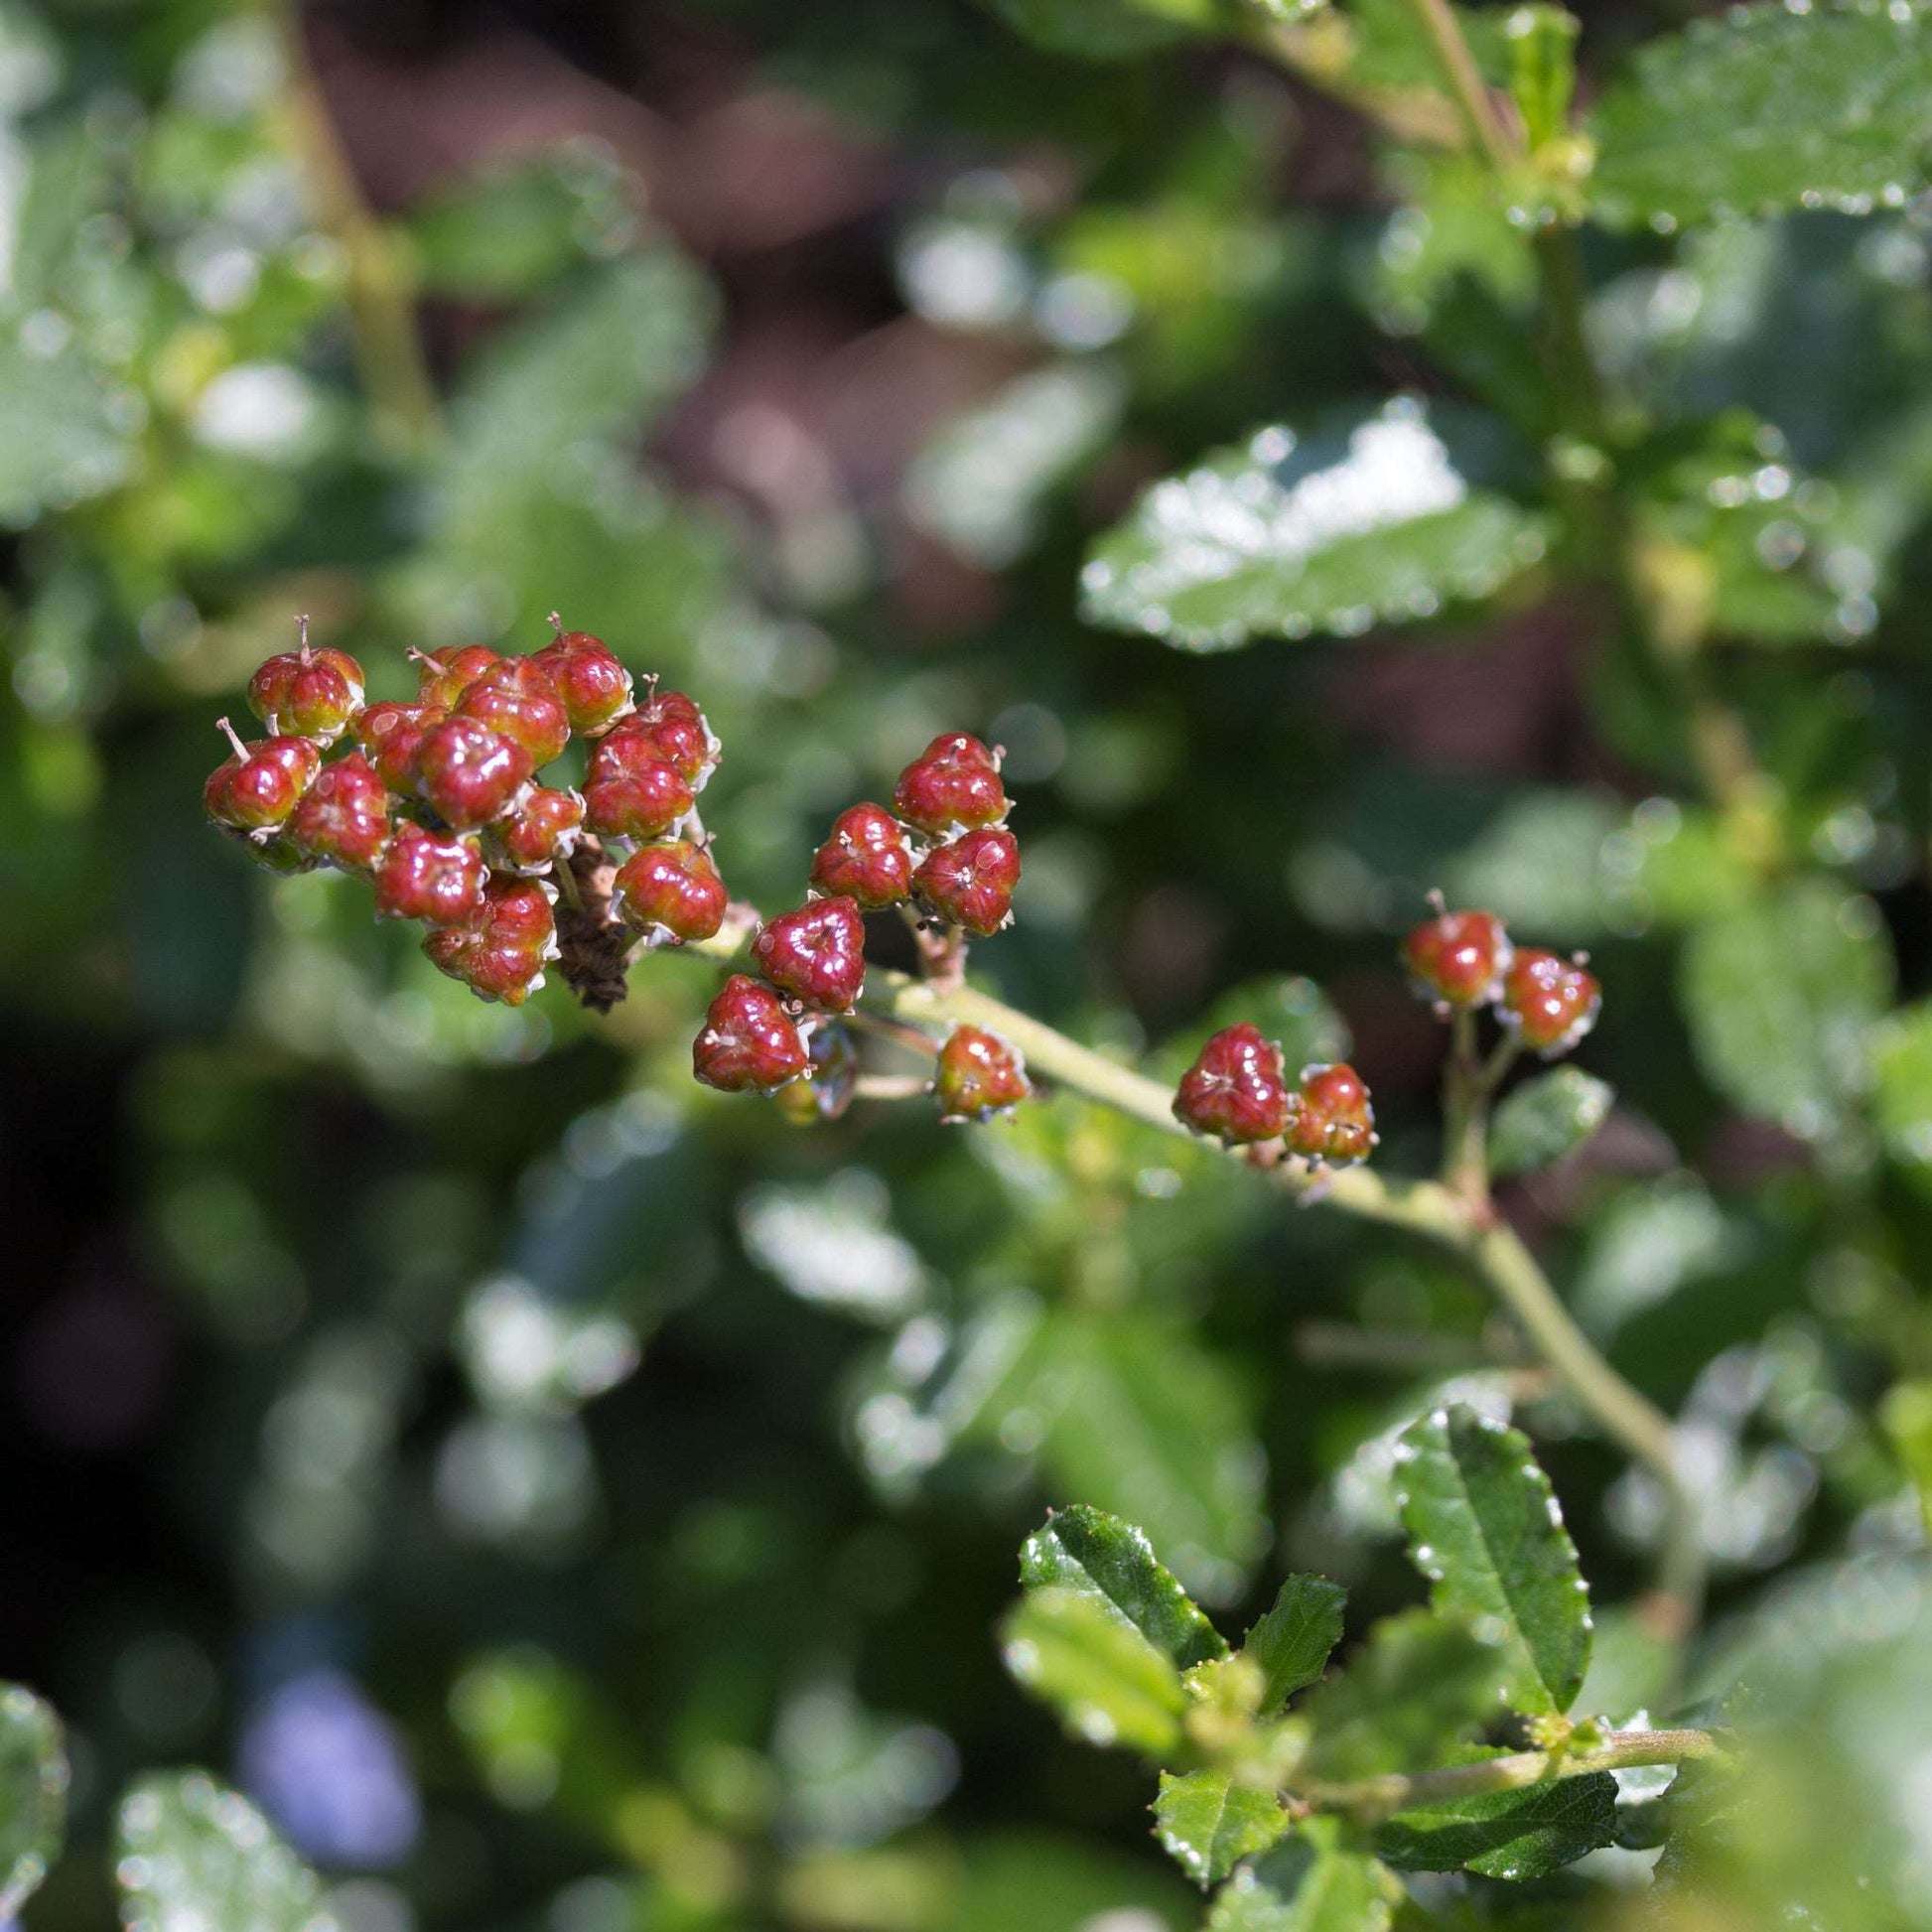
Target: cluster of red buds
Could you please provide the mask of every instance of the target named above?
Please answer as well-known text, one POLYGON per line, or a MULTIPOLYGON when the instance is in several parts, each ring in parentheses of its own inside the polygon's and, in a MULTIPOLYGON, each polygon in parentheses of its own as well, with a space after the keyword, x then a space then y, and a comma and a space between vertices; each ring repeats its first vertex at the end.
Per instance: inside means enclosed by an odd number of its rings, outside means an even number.
POLYGON ((250 681, 247 701, 270 735, 244 743, 222 719, 233 753, 205 786, 207 813, 266 866, 283 873, 330 865, 369 881, 377 916, 419 920, 430 928, 424 949, 436 966, 485 999, 519 1006, 543 981, 543 966, 559 957, 556 908, 561 896, 578 901, 570 858, 588 834, 621 857, 609 893, 614 912, 647 943, 712 936, 723 924, 727 897, 696 823, 695 800, 717 762, 719 746, 697 706, 683 694, 651 691, 637 704, 630 674, 603 640, 553 621, 555 637, 528 656, 472 645, 419 654, 416 698, 365 704, 362 668, 344 651, 311 647, 303 620, 298 649, 268 658, 250 681), (583 790, 538 781, 575 737, 594 741, 583 790))
POLYGON ((1367 1159, 1377 1143, 1370 1092, 1357 1072, 1347 1063, 1314 1063, 1302 1068, 1296 1087, 1288 1084, 1283 1047, 1243 1022, 1211 1036, 1180 1081, 1173 1108, 1177 1119, 1196 1132, 1220 1138, 1226 1145, 1264 1148, 1275 1143, 1315 1166, 1344 1167, 1367 1159))
MULTIPOLYGON (((858 1004, 866 975, 866 914, 900 907, 929 934, 988 936, 1008 925, 1022 863, 1017 842, 1005 823, 1009 810, 998 754, 965 733, 940 736, 898 775, 892 810, 868 801, 842 812, 813 859, 805 902, 761 924, 749 949, 756 974, 734 974, 712 1003, 692 1051, 697 1079, 723 1091, 788 1095, 786 1109, 805 1119, 836 1118, 849 1105, 856 1082, 856 1054, 842 1019, 858 1004)), ((1012 1106, 1031 1091, 1018 1053, 995 1035, 961 1027, 941 1047, 934 1087, 944 1119, 981 1119, 1012 1106)))
POLYGON ((1523 1046, 1551 1059, 1571 1051, 1593 1027, 1601 1007, 1601 986, 1587 969, 1587 956, 1580 953, 1567 959, 1551 951, 1516 948, 1501 920, 1487 911, 1449 911, 1437 896, 1435 914, 1408 934, 1401 952, 1419 994, 1433 1003, 1440 1017, 1493 1008, 1498 1022, 1523 1046))

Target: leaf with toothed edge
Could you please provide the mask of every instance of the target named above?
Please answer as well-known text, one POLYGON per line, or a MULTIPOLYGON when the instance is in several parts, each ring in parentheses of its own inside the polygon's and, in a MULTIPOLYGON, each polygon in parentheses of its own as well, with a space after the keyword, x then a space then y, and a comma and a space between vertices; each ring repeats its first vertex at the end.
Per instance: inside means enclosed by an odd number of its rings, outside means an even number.
POLYGON ((1190 472, 1153 484, 1123 522, 1098 542, 1082 574, 1082 615, 1104 628, 1144 632, 1192 651, 1226 650, 1261 636, 1357 635, 1374 624, 1430 618, 1454 601, 1483 598, 1542 557, 1553 529, 1548 518, 1477 480, 1500 465, 1495 428, 1448 408, 1399 396, 1378 413, 1336 431, 1303 436, 1281 425, 1261 429, 1244 446, 1210 455, 1190 472))
POLYGON ((1296 1574, 1286 1579, 1273 1605, 1246 1635, 1241 1655, 1253 1658, 1263 1670, 1266 1685, 1261 1709, 1264 1715, 1278 1711, 1292 1694, 1318 1680, 1342 1632, 1346 1591, 1342 1587, 1318 1576, 1296 1574))
POLYGON ((1532 1715, 1561 1714, 1575 1701, 1588 1663, 1591 1629, 1587 1589, 1552 1487, 1522 1434, 1459 1405, 1425 1416, 1405 1432, 1396 1449, 1396 1490, 1413 1560, 1431 1583, 1432 1603, 1444 1614, 1459 1617, 1497 1645, 1510 1707, 1532 1715))
POLYGON ((1182 1775, 1163 1772, 1154 1809, 1157 1837, 1189 1876, 1204 1888, 1224 1878, 1241 1860, 1264 1851, 1284 1833, 1290 1821, 1274 1794, 1235 1783, 1225 1771, 1209 1768, 1182 1775))
POLYGON ((1018 1683, 1057 1711, 1070 1734, 1090 1744, 1133 1748, 1159 1760, 1177 1745, 1187 1694, 1171 1660, 1099 1595, 1076 1588, 1049 1586, 1032 1588, 1010 1611, 1002 1627, 1003 1661, 1018 1683))
POLYGON ((50 1707, 21 1685, 0 1684, 0 1921, 11 1922, 42 1882, 64 1842, 69 1777, 61 1724, 50 1707))
POLYGON ((1083 1504, 1051 1513, 1045 1525, 1026 1541, 1021 1554, 1021 1580, 1031 1592, 1048 1587, 1090 1597, 1146 1639, 1179 1671, 1228 1654, 1228 1646, 1174 1577, 1158 1561, 1146 1533, 1124 1520, 1083 1504))
POLYGON ((1345 1848, 1338 1821, 1324 1818, 1305 1821, 1288 1840, 1240 1868, 1218 1892, 1204 1932, 1388 1932, 1402 1889, 1383 1864, 1363 1852, 1345 1848))
MULTIPOLYGON (((1615 1841, 1618 1831, 1615 1778, 1600 1772, 1538 1784, 1525 1789, 1479 1794, 1402 1813, 1376 1827, 1374 1849, 1387 1862, 1401 1869, 1446 1871, 1459 1868, 1513 1881, 1539 1877, 1615 1841)), ((1466 1759, 1473 1763, 1489 1753, 1470 1752, 1466 1759)))
POLYGON ((1932 152, 1932 24, 1909 0, 1859 0, 1859 4, 1830 6, 1788 3, 1733 7, 1643 45, 1626 75, 1605 91, 1588 126, 1600 157, 1589 184, 1592 211, 1613 225, 1646 222, 1663 230, 1724 215, 1762 215, 1802 207, 1868 213, 1876 207, 1900 207, 1924 185, 1932 152))
POLYGON ((1300 1709, 1313 1732, 1303 1769, 1315 1781, 1347 1781, 1446 1765, 1471 1741, 1476 1728, 1504 1709, 1498 1690, 1508 1656, 1458 1622, 1418 1606, 1378 1621, 1340 1672, 1325 1679, 1300 1709))

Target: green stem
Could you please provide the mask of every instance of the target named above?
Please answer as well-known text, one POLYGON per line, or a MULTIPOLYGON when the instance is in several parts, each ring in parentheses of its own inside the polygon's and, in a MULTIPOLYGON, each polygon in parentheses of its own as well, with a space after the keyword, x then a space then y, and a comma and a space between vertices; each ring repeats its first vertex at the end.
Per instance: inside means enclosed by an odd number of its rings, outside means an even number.
POLYGON ((309 54, 297 0, 264 0, 266 12, 280 42, 287 75, 283 106, 292 140, 306 172, 322 223, 342 249, 346 267, 345 301, 355 363, 380 436, 404 457, 418 456, 440 438, 442 426, 437 392, 425 358, 415 312, 415 285, 408 258, 369 207, 338 136, 309 54))
POLYGON ((1316 1784, 1296 1795, 1313 1810, 1344 1813, 1366 1824, 1416 1807, 1530 1787, 1541 1783, 1617 1769, 1725 1758, 1726 1752, 1721 1740, 1708 1730, 1669 1729, 1615 1733, 1599 1746, 1582 1750, 1523 1752, 1412 1775, 1397 1774, 1345 1783, 1316 1784))
POLYGON ((1416 14, 1429 40, 1475 146, 1498 173, 1508 170, 1519 158, 1519 144, 1498 114, 1449 0, 1410 0, 1416 14))

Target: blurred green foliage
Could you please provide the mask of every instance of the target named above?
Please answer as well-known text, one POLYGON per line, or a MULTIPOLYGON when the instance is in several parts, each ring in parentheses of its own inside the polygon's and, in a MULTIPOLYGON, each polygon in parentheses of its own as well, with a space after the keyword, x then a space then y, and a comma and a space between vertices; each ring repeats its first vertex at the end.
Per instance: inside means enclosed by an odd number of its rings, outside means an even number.
MULTIPOLYGON (((943 728, 1003 741, 1028 858, 1018 926, 974 961, 1003 998, 1173 1073, 1211 1025, 1253 1018, 1299 1061, 1352 1054, 1374 1084, 1388 1166, 1428 1168, 1437 1037, 1392 961, 1430 887, 1482 899, 1535 942, 1589 946, 1609 998, 1589 1065, 1505 1103, 1510 1208, 1618 1368, 1681 1417, 1716 1587, 1687 1680, 1760 1732, 1753 1803, 1705 1768, 1624 1791, 1576 1872, 1513 1888, 1477 1869, 1412 1880, 1398 1925, 1926 1926, 1926 1495, 1932 1494, 1931 700, 1922 558, 1932 499, 1932 242, 1921 14, 1762 6, 1679 33, 1671 9, 1622 7, 1584 36, 1594 188, 1555 134, 1501 187, 1473 162, 1408 8, 1147 0, 899 0, 827 8, 681 0, 646 17, 758 129, 775 98, 866 195, 737 246, 646 164, 699 138, 668 72, 622 70, 670 135, 654 147, 557 81, 571 39, 510 43, 545 138, 480 136, 460 60, 489 36, 446 21, 426 86, 471 129, 447 166, 364 54, 312 64, 282 13, 212 0, 8 0, 0 9, 0 979, 8 1024, 0 1190, 23 1282, 4 1318, 17 1514, 1 1664, 63 1713, 73 1790, 59 1785, 40 1705, 0 1705, 0 1900, 69 1834, 26 1918, 40 1932, 102 1921, 117 1855, 135 1923, 167 1927, 188 1872, 221 1891, 227 1926, 312 1923, 311 1891, 260 1813, 315 1863, 350 1932, 506 1925, 569 1932, 1155 1932, 1204 1910, 1147 1834, 1147 1781, 1040 1722, 999 1667, 1015 1547, 1050 1502, 1126 1516, 1230 1630, 1261 1616, 1286 1569, 1347 1584, 1349 1673, 1323 1689, 1335 1776, 1394 1769, 1387 1709, 1471 1708, 1401 1556, 1396 1445, 1449 1398, 1534 1434, 1600 1610, 1581 1711, 1661 1720, 1672 1672, 1636 1614, 1662 1502, 1521 1355, 1472 1280, 1430 1250, 1316 1212, 1287 1215, 1232 1166, 1062 1099, 972 1134, 871 1108, 810 1134, 691 1086, 686 1049, 711 974, 656 958, 602 1024, 555 991, 514 1013, 470 1001, 334 875, 267 882, 199 818, 215 718, 301 611, 400 694, 410 645, 540 639, 551 609, 702 700, 726 747, 705 810, 735 892, 782 903, 830 817, 943 728), (1603 393, 1581 397, 1544 353, 1537 215, 1584 207, 1580 316, 1603 393), (417 162, 371 216, 335 121, 417 162)), ((1360 1849, 1320 1830, 1264 1854, 1214 1907, 1220 1928, 1388 1924, 1396 1906, 1360 1849)), ((1219 1873, 1268 1838, 1197 1785, 1162 1813, 1219 1873)), ((1091 1603, 1063 1587, 1028 1599, 1026 1640, 1091 1670, 1091 1603)), ((1112 1659, 1151 1741, 1177 1723, 1173 1667, 1144 1642, 1112 1659)), ((812 188, 809 169, 731 170, 698 162, 762 216, 812 188)), ((1490 7, 1469 19, 1483 71, 1549 107, 1490 7)))

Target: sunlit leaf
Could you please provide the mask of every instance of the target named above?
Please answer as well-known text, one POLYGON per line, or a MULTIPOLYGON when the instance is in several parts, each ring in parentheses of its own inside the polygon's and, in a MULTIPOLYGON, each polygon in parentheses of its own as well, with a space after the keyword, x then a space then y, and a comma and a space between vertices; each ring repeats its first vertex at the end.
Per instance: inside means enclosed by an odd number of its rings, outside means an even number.
POLYGON ((336 1932, 337 1920, 323 1907, 317 1875, 284 1844, 253 1804, 201 1771, 153 1775, 140 1781, 122 1798, 118 1813, 115 1873, 123 1894, 123 1921, 129 1932, 174 1932, 175 1927, 248 1928, 248 1932, 336 1932))
POLYGON ((1864 213, 1876 207, 1900 207, 1923 184, 1932 140, 1932 32, 1910 0, 1860 0, 1856 5, 1734 7, 1640 47, 1628 73, 1607 91, 1589 124, 1600 154, 1590 188, 1596 209, 1606 220, 1674 226, 1729 213, 1749 215, 1828 206, 1864 213))
POLYGON ((1126 520, 1096 546, 1082 576, 1083 610, 1090 622, 1147 633, 1192 651, 1231 648, 1263 635, 1357 634, 1376 623, 1431 618, 1455 600, 1485 597, 1542 556, 1551 530, 1546 517, 1471 480, 1476 440, 1457 431, 1455 450, 1447 439, 1452 419, 1404 397, 1344 431, 1304 437, 1280 425, 1257 432, 1245 446, 1210 455, 1195 469, 1153 485, 1126 520))
POLYGON ((1376 1828, 1374 1848, 1388 1863, 1402 1869, 1448 1870, 1464 1868, 1495 1877, 1523 1881, 1543 1875, 1616 1840, 1616 1779, 1601 1773, 1552 1780, 1526 1789, 1476 1795, 1401 1813, 1376 1828))
POLYGON ((1093 1598, 1149 1641, 1180 1671, 1227 1654, 1225 1641, 1158 1558, 1146 1533, 1130 1523, 1087 1505, 1052 1512, 1046 1524, 1027 1540, 1021 1552, 1021 1578, 1030 1590, 1051 1587, 1093 1598))
POLYGON ((1464 1619, 1498 1648, 1508 1703, 1531 1714, 1567 1712, 1587 1668, 1590 1630, 1587 1594, 1552 1488, 1524 1436, 1460 1405, 1431 1413, 1412 1426, 1398 1447, 1397 1491, 1412 1558, 1432 1583, 1432 1600, 1440 1612, 1464 1619))
POLYGON ((1003 1656, 1009 1670, 1022 1686, 1057 1711, 1070 1733, 1095 1745, 1121 1745, 1160 1759, 1178 1742, 1185 1693, 1173 1662, 1102 1597, 1074 1587, 1033 1587, 1010 1612, 1002 1626, 1003 1656))
POLYGON ((1343 1848, 1333 1820, 1314 1820, 1303 1825, 1291 1839, 1237 1871, 1217 1895, 1205 1932, 1387 1932, 1401 1890, 1383 1865, 1363 1852, 1343 1848))
POLYGON ((1223 1879, 1239 1861, 1265 1850, 1287 1829, 1288 1819, 1278 1799, 1271 1793, 1236 1784, 1224 1770, 1204 1769, 1180 1775, 1163 1772, 1154 1809, 1157 1837, 1189 1876, 1204 1888, 1223 1879))
POLYGON ((64 1843, 69 1777, 61 1725, 51 1708, 21 1685, 0 1686, 0 1921, 12 1921, 40 1885, 64 1843))

